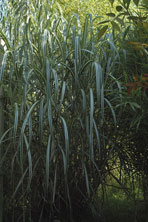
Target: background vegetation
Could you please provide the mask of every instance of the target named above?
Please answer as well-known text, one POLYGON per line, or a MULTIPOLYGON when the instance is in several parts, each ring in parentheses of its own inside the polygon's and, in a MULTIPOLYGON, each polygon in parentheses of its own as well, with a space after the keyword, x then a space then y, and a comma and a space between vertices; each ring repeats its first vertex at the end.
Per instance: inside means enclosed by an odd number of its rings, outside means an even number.
POLYGON ((58 220, 64 222, 102 221, 106 222, 113 221, 148 221, 147 209, 148 205, 148 147, 147 143, 148 93, 148 35, 147 0, 143 1, 136 0, 132 1, 78 1, 18 0, 18 1, 5 1, 6 6, 5 13, 2 19, 0 31, 1 42, 3 46, 1 49, 2 61, 0 76, 0 88, 1 92, 0 101, 0 152, 0 184, 1 194, 0 198, 1 208, 0 222, 5 221, 41 222, 58 220))

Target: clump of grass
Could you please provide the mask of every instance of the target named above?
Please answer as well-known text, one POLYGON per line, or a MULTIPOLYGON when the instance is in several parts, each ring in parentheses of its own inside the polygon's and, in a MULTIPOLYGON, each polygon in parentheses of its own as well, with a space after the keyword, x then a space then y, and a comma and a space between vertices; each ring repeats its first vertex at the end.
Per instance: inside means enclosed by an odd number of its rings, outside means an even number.
MULTIPOLYGON (((68 221, 75 217, 79 208, 82 209, 90 202, 100 183, 103 172, 112 150, 112 146, 106 146, 107 140, 107 136, 108 118, 110 118, 112 123, 112 133, 116 128, 116 115, 114 109, 114 94, 112 90, 119 91, 120 85, 117 79, 112 76, 111 69, 116 66, 119 56, 116 47, 110 34, 99 36, 99 40, 94 32, 92 15, 89 14, 86 18, 84 26, 82 28, 78 15, 74 15, 68 22, 57 12, 53 13, 55 9, 52 4, 51 6, 45 1, 32 4, 27 4, 25 1, 18 4, 11 4, 8 13, 8 18, 15 14, 11 23, 5 23, 9 28, 9 33, 5 33, 5 30, 1 30, 4 42, 7 48, 4 55, 0 77, 2 86, 4 87, 8 103, 5 104, 7 116, 6 130, 10 128, 10 137, 7 145, 11 143, 12 147, 10 156, 6 160, 7 165, 11 166, 11 177, 13 184, 11 192, 9 196, 25 205, 26 200, 29 200, 28 209, 29 213, 33 209, 39 212, 40 222, 44 216, 51 218, 57 213, 60 219, 64 216, 68 221), (18 19, 20 14, 24 14, 27 16, 22 16, 18 19), (102 36, 102 42, 98 43, 102 36)), ((23 208, 20 216, 25 222, 27 209, 23 208)), ((17 210, 14 206, 13 211, 17 210)))

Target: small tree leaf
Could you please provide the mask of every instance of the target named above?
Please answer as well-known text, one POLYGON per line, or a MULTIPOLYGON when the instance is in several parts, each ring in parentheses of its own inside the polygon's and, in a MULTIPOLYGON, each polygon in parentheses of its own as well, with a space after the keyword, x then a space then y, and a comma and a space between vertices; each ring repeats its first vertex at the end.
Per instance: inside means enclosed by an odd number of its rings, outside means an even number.
POLYGON ((98 39, 100 39, 104 34, 108 28, 108 25, 105 26, 101 29, 100 30, 98 34, 98 39))
POLYGON ((140 1, 141 0, 133 0, 134 3, 137 7, 138 5, 140 1))
POLYGON ((122 6, 118 5, 117 7, 116 5, 116 9, 118 12, 122 11, 123 7, 122 9, 122 6))
POLYGON ((124 6, 127 10, 128 9, 131 2, 131 0, 123 0, 124 6))
POLYGON ((116 22, 112 21, 111 20, 112 27, 118 31, 120 31, 120 27, 119 26, 116 22))
POLYGON ((115 17, 115 14, 113 13, 107 13, 106 15, 110 17, 115 17))
POLYGON ((146 31, 148 32, 148 22, 143 22, 143 26, 146 31))
POLYGON ((104 21, 97 23, 99 24, 104 24, 110 22, 110 20, 106 20, 104 21))
POLYGON ((109 0, 110 3, 113 7, 114 1, 114 0, 109 0))

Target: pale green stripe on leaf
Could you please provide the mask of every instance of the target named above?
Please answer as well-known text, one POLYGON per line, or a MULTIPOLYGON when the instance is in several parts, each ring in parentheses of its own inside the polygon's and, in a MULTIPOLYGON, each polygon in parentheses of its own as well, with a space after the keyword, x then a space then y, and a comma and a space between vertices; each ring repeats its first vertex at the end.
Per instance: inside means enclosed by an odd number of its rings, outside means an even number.
POLYGON ((63 123, 64 130, 65 144, 66 156, 67 162, 69 159, 69 138, 67 126, 65 121, 63 117, 61 117, 61 119, 63 123))
POLYGON ((24 138, 26 146, 26 147, 27 152, 28 160, 29 165, 28 163, 29 171, 29 179, 28 177, 29 181, 28 186, 30 188, 32 177, 32 157, 30 147, 26 136, 24 133, 24 138))
POLYGON ((25 130, 25 128, 27 124, 29 117, 31 114, 34 108, 38 102, 37 100, 31 107, 28 112, 24 120, 21 130, 21 134, 23 134, 25 130))
POLYGON ((100 107, 101 101, 101 94, 102 80, 102 69, 100 65, 101 64, 99 64, 95 62, 94 65, 95 65, 96 79, 96 86, 97 98, 97 102, 100 107))

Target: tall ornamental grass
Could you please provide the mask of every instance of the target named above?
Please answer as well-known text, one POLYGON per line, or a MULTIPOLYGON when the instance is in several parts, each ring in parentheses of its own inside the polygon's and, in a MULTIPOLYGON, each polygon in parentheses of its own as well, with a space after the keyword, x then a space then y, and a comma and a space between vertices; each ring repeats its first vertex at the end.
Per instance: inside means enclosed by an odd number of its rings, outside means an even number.
POLYGON ((21 1, 17 4, 9 3, 7 15, 0 30, 0 35, 5 44, 5 50, 1 51, 3 58, 0 75, 0 85, 3 89, 5 94, 5 132, 1 138, 0 142, 4 144, 4 155, 1 162, 6 168, 4 185, 5 197, 5 211, 6 221, 35 221, 52 220, 55 215, 61 220, 79 220, 80 211, 88 211, 93 209, 91 204, 96 193, 98 186, 104 183, 107 172, 108 162, 114 150, 114 145, 112 137, 116 130, 115 98, 121 93, 121 87, 119 81, 115 78, 114 71, 120 67, 120 58, 112 36, 109 29, 105 35, 101 34, 102 26, 94 32, 92 15, 88 13, 82 28, 78 15, 74 15, 67 21, 61 16, 59 8, 44 1, 21 1))

